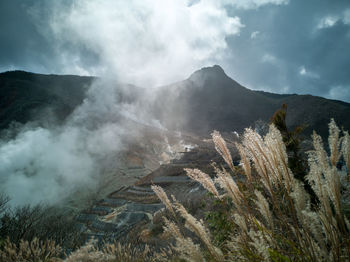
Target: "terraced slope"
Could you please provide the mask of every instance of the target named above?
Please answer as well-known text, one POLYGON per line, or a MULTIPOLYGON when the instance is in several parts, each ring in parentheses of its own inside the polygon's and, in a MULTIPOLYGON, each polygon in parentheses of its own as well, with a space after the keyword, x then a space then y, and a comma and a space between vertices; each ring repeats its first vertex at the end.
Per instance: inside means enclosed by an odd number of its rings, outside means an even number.
MULTIPOLYGON (((170 163, 162 165, 159 168, 140 179, 133 185, 120 188, 94 204, 91 208, 85 210, 76 218, 83 234, 90 238, 111 241, 119 241, 123 239, 138 236, 142 230, 153 227, 154 220, 157 215, 158 211, 163 210, 164 206, 159 200, 151 188, 151 185, 159 185, 163 187, 169 195, 172 194, 179 200, 184 203, 189 201, 189 199, 195 199, 205 195, 206 191, 198 184, 190 179, 185 175, 184 168, 198 168, 211 174, 213 171, 211 167, 212 160, 221 165, 225 165, 217 154, 211 141, 207 140, 204 141, 193 137, 188 136, 186 142, 190 141, 197 146, 190 151, 183 152, 181 158, 172 160, 170 163)), ((232 144, 228 143, 232 150, 232 144)))

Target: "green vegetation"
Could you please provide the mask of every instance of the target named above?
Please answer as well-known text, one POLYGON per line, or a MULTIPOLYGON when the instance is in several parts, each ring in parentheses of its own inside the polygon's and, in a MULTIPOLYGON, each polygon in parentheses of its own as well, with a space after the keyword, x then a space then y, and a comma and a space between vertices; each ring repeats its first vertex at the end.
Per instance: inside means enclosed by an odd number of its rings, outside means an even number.
POLYGON ((316 195, 314 191, 311 186, 306 179, 308 172, 308 166, 307 159, 301 151, 300 147, 302 140, 302 132, 306 129, 306 124, 298 126, 292 131, 288 130, 286 121, 287 111, 287 105, 283 104, 281 108, 276 111, 271 118, 270 121, 279 131, 281 133, 282 139, 286 147, 286 151, 288 156, 288 165, 292 172, 294 177, 302 182, 306 191, 308 192, 311 198, 311 203, 314 207, 317 204, 318 200, 316 195))
POLYGON ((228 232, 232 232, 234 228, 233 222, 230 216, 230 211, 232 207, 233 209, 233 204, 230 198, 225 197, 221 200, 216 199, 213 203, 214 203, 212 211, 206 212, 205 219, 206 223, 207 222, 213 238, 213 243, 218 246, 222 246, 225 242, 229 240, 229 236, 228 232))
POLYGON ((283 141, 285 145, 288 156, 288 164, 295 177, 304 183, 306 183, 305 178, 307 174, 307 161, 302 156, 300 150, 300 145, 302 141, 301 135, 303 131, 306 127, 305 125, 298 126, 292 131, 288 130, 286 122, 287 109, 287 105, 283 104, 281 108, 276 111, 271 118, 270 122, 275 125, 275 126, 280 132, 282 136, 283 141))

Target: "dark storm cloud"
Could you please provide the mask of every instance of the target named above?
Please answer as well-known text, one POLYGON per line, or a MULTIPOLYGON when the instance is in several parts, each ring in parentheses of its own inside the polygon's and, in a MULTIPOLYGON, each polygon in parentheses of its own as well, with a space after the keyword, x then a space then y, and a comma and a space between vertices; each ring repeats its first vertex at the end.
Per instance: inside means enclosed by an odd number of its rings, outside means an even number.
POLYGON ((291 0, 288 5, 280 6, 268 6, 255 10, 229 10, 239 16, 246 27, 242 30, 240 38, 233 38, 229 40, 232 50, 236 51, 230 60, 226 62, 229 73, 233 75, 244 84, 255 89, 263 89, 280 93, 297 93, 318 95, 350 102, 350 76, 349 72, 350 64, 350 18, 350 1, 291 0))

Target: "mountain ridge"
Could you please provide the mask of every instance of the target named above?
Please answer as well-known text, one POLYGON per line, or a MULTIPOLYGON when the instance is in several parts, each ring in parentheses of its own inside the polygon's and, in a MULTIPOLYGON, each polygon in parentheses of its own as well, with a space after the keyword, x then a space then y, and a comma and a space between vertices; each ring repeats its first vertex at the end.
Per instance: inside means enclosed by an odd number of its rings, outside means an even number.
POLYGON ((163 119, 170 129, 177 128, 181 129, 186 129, 192 132, 201 129, 201 135, 209 134, 214 129, 229 132, 234 131, 242 132, 245 127, 253 126, 255 121, 260 120, 268 122, 273 113, 284 104, 288 104, 287 124, 292 128, 302 124, 306 124, 310 125, 306 128, 306 134, 311 134, 315 128, 324 138, 328 132, 327 126, 331 118, 348 129, 350 126, 350 121, 347 115, 350 115, 350 104, 345 102, 308 95, 282 95, 248 89, 226 75, 220 66, 216 65, 212 67, 207 67, 197 71, 185 80, 169 85, 160 97, 165 97, 167 98, 157 102, 156 111, 161 112, 159 117, 163 119), (178 120, 175 125, 169 121, 169 115, 178 120), (184 121, 181 116, 188 116, 184 121))
MULTIPOLYGON (((342 126, 350 130, 350 104, 346 102, 309 95, 285 94, 278 94, 262 91, 257 91, 246 88, 228 76, 218 64, 213 66, 201 68, 193 73, 186 79, 163 87, 154 93, 154 99, 150 106, 149 101, 144 101, 144 105, 151 108, 152 113, 164 126, 170 130, 186 131, 203 135, 208 135, 212 130, 217 129, 224 132, 241 131, 246 127, 253 126, 255 121, 260 120, 268 122, 273 113, 284 104, 288 104, 287 124, 292 128, 301 124, 310 124, 305 133, 310 134, 314 128, 324 137, 328 131, 327 125, 331 117, 342 126)), ((23 123, 35 120, 36 114, 45 109, 50 108, 61 122, 84 100, 88 88, 97 77, 66 75, 49 75, 37 74, 18 70, 0 73, 0 129, 7 129, 12 121, 23 123)), ((131 91, 128 97, 137 95, 137 90, 130 85, 127 92, 131 91)))

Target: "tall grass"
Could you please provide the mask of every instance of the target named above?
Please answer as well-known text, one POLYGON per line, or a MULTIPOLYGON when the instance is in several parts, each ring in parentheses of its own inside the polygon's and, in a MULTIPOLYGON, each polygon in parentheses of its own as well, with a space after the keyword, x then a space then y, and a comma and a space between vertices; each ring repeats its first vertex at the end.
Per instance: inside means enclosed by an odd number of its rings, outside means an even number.
MULTIPOLYGON (((325 150, 320 136, 315 133, 312 135, 314 150, 308 152, 309 173, 306 178, 317 196, 317 204, 311 204, 309 195, 300 181, 296 179, 288 166, 288 155, 280 133, 274 125, 270 126, 268 134, 263 138, 253 130, 249 128, 245 130, 241 143, 236 145, 241 158, 241 169, 247 178, 245 182, 236 182, 234 178, 238 169, 233 166, 231 155, 224 140, 216 130, 212 135, 213 141, 218 152, 229 166, 229 170, 214 166, 216 177, 212 179, 206 174, 196 169, 186 169, 187 175, 191 178, 200 183, 216 198, 221 199, 225 197, 230 197, 235 207, 229 210, 232 219, 226 222, 234 224, 233 230, 226 233, 230 236, 223 246, 217 248, 211 240, 210 232, 202 221, 195 218, 175 199, 171 202, 164 193, 158 195, 168 209, 184 219, 186 227, 194 233, 201 241, 200 247, 191 239, 186 237, 178 228, 177 222, 166 221, 165 229, 172 233, 176 240, 172 247, 183 260, 190 261, 345 261, 350 261, 350 224, 345 214, 346 209, 349 205, 349 174, 339 171, 336 166, 342 156, 349 170, 350 158, 349 134, 345 132, 340 137, 340 130, 332 119, 329 125, 329 155, 325 150), (224 190, 218 191, 216 185, 224 190), (186 240, 187 248, 183 246, 186 240)), ((159 187, 154 187, 155 192, 159 191, 159 187)))
POLYGON ((216 174, 214 178, 197 169, 185 169, 188 176, 201 184, 212 196, 220 201, 229 198, 234 206, 228 210, 227 223, 231 223, 223 245, 217 246, 208 227, 205 222, 194 217, 186 209, 174 196, 168 197, 165 191, 159 186, 152 186, 153 190, 169 211, 164 219, 164 231, 174 239, 169 241, 169 249, 153 252, 147 247, 141 250, 128 245, 108 244, 101 248, 96 247, 92 242, 73 252, 66 259, 59 258, 60 248, 52 242, 41 242, 36 239, 31 242, 22 242, 17 246, 7 240, 4 247, 0 252, 0 261, 189 261, 193 262, 204 261, 350 261, 350 225, 347 215, 350 209, 350 140, 348 132, 341 132, 332 119, 329 125, 329 155, 324 148, 321 137, 315 133, 312 135, 314 150, 308 152, 309 171, 306 178, 315 193, 317 200, 312 202, 302 183, 295 178, 288 165, 288 155, 280 133, 275 126, 271 125, 266 136, 262 137, 252 129, 246 129, 241 142, 236 144, 241 160, 240 167, 233 166, 231 155, 222 136, 216 131, 212 134, 216 149, 230 169, 213 165, 216 174), (343 157, 348 172, 337 170, 337 163, 343 157), (247 178, 243 181, 235 179, 237 173, 243 173, 247 178))

